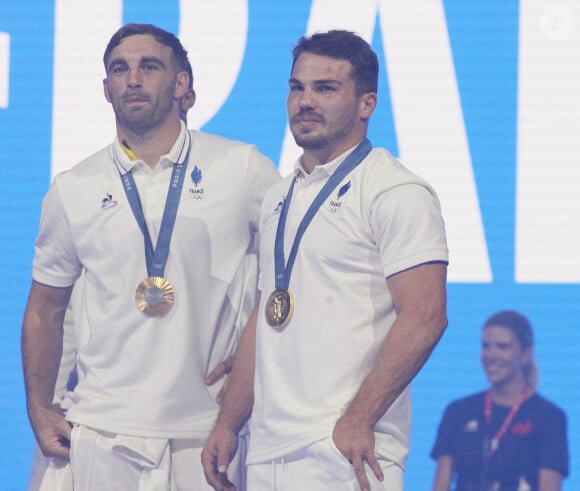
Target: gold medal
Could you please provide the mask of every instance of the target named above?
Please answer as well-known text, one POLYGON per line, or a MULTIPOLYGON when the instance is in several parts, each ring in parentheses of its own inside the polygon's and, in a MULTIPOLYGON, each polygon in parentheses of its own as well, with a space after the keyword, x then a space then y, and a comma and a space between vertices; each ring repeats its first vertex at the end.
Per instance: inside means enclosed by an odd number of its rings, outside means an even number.
POLYGON ((174 303, 174 289, 170 282, 161 277, 149 277, 142 281, 138 286, 135 293, 135 300, 138 309, 148 315, 154 317, 161 316, 167 313, 172 307, 174 303))
POLYGON ((288 290, 282 289, 276 289, 269 297, 266 303, 265 316, 267 321, 270 326, 276 329, 280 329, 286 326, 293 313, 294 305, 294 301, 292 293, 288 290))

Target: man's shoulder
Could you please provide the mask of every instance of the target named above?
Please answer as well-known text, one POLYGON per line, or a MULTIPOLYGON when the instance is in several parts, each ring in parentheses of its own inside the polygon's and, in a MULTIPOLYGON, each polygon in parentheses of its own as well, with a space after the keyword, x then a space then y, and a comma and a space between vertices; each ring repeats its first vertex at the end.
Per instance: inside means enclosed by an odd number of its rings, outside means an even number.
POLYGON ((286 196, 291 184, 294 174, 291 174, 280 178, 270 186, 265 196, 265 201, 269 199, 271 200, 280 199, 286 196))
POLYGON ((111 145, 107 145, 87 157, 69 169, 58 174, 55 178, 63 181, 72 180, 85 177, 92 177, 103 172, 103 168, 109 166, 112 161, 111 158, 111 145))
POLYGON ((382 187, 395 187, 407 184, 417 184, 431 189, 431 186, 420 176, 414 172, 386 149, 382 147, 375 147, 365 159, 359 167, 359 171, 366 177, 368 181, 382 187))
POLYGON ((269 186, 264 196, 262 203, 262 212, 264 218, 274 216, 278 216, 282 208, 283 201, 286 196, 290 186, 291 181, 294 175, 292 174, 285 177, 279 178, 269 186))
POLYGON ((246 149, 255 148, 255 145, 226 137, 226 136, 189 129, 189 131, 192 137, 192 141, 195 146, 199 148, 214 151, 239 148, 240 149, 246 149))
POLYGON ((192 137, 193 153, 197 158, 208 162, 219 161, 239 164, 243 161, 252 168, 257 166, 257 170, 261 170, 264 167, 269 167, 275 169, 274 163, 258 149, 256 145, 232 139, 216 134, 202 132, 198 130, 189 130, 192 137))

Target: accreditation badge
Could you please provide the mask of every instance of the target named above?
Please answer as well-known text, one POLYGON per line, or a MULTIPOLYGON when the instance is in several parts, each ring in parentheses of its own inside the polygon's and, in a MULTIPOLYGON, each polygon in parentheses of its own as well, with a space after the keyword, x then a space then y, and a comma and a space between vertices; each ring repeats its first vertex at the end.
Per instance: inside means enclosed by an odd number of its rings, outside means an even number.
POLYGON ((266 302, 265 311, 266 322, 275 329, 281 329, 286 326, 292 316, 294 308, 294 299, 292 293, 286 289, 277 289, 273 292, 272 292, 266 302))
POLYGON ((135 294, 135 301, 138 309, 147 315, 154 317, 160 317, 167 313, 172 307, 174 303, 174 289, 170 282, 164 278, 155 276, 147 278, 140 283, 137 288, 135 294))

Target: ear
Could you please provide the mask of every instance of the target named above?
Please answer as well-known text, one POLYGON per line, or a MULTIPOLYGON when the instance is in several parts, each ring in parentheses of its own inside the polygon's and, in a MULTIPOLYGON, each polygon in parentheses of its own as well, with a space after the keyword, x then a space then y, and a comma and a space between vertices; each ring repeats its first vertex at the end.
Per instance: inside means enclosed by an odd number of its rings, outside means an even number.
POLYGON ((374 112, 377 105, 377 94, 372 92, 368 93, 360 95, 360 101, 359 114, 362 121, 368 121, 374 112))
POLYGON ((186 71, 182 71, 177 73, 174 95, 175 99, 180 99, 186 92, 189 88, 189 76, 186 71))
POLYGON ((185 113, 194 106, 196 99, 196 92, 192 89, 188 89, 183 96, 179 99, 180 112, 185 113))
POLYGON ((111 103, 110 95, 109 93, 107 79, 103 79, 103 87, 104 95, 107 101, 107 102, 111 103))

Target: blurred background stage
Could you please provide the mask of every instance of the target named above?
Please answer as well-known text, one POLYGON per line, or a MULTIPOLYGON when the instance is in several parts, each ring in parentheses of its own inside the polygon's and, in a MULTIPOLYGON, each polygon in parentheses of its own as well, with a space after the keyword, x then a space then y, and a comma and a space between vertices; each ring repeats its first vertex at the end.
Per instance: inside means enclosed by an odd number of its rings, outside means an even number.
POLYGON ((379 54, 381 68, 378 109, 371 122, 370 138, 375 146, 386 146, 409 167, 433 183, 440 196, 448 229, 451 263, 449 274, 449 328, 437 350, 413 384, 414 414, 411 454, 406 473, 406 490, 429 490, 435 465, 428 456, 444 406, 451 400, 487 387, 479 362, 480 330, 485 317, 497 309, 516 308, 530 317, 537 335, 536 356, 540 370, 540 392, 560 405, 568 414, 572 472, 563 489, 580 490, 580 106, 580 4, 575 0, 443 0, 300 0, 284 1, 256 0, 103 0, 30 0, 23 2, 0 0, 0 184, 3 198, 0 210, 0 268, 2 272, 0 366, 0 490, 24 490, 35 443, 26 416, 19 347, 20 325, 30 281, 31 262, 41 200, 53 176, 111 141, 114 136, 113 112, 102 95, 102 53, 111 34, 124 22, 150 22, 177 33, 191 55, 198 101, 189 117, 189 126, 255 144, 287 173, 298 153, 286 125, 285 102, 292 44, 303 33, 334 28, 350 28, 365 37, 379 54))

